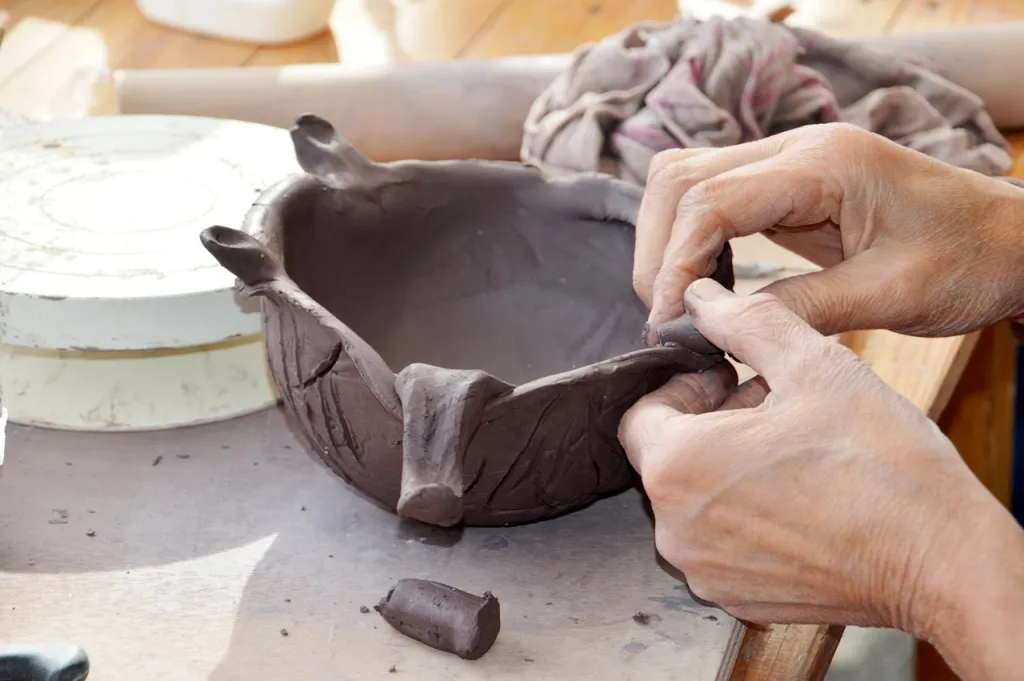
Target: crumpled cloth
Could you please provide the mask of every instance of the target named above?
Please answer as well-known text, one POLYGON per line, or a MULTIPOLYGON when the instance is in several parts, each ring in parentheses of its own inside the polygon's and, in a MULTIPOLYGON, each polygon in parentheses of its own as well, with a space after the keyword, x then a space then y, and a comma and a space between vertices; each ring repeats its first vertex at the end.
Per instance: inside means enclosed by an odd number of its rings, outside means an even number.
POLYGON ((638 24, 595 44, 583 46, 574 55, 570 66, 551 83, 533 105, 526 120, 521 160, 552 172, 602 171, 639 184, 645 183, 651 159, 657 152, 671 148, 722 147, 755 140, 803 125, 846 121, 946 162, 992 176, 1005 174, 1013 165, 1007 140, 1000 134, 978 96, 924 68, 901 58, 807 30, 745 17, 734 19, 678 19, 672 22, 638 24))

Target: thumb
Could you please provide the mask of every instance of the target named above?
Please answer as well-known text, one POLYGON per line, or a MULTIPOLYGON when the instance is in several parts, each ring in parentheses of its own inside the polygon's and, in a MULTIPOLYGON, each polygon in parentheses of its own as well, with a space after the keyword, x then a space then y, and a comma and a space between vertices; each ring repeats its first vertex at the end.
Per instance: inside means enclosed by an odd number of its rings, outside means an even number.
POLYGON ((783 394, 793 387, 800 388, 807 379, 806 374, 827 363, 831 354, 841 347, 812 328, 777 298, 764 292, 742 297, 730 291, 711 279, 702 279, 693 283, 686 291, 685 302, 696 329, 712 343, 752 368, 767 381, 773 392, 783 394))
POLYGON ((778 280, 760 289, 759 293, 772 294, 809 325, 822 334, 831 335, 847 331, 880 328, 891 328, 894 322, 895 310, 904 296, 900 289, 905 290, 904 277, 910 266, 902 264, 898 255, 883 248, 876 248, 856 255, 832 267, 819 271, 778 280))

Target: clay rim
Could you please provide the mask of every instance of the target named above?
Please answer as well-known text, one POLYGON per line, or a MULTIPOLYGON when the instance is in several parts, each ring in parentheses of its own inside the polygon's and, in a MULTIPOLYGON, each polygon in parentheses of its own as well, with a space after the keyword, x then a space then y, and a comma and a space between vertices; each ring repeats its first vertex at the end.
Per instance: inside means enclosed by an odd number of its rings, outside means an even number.
MULTIPOLYGON (((369 357, 387 368, 394 382, 397 378, 396 372, 367 342, 298 286, 290 277, 284 267, 285 222, 281 213, 282 205, 307 192, 335 192, 339 189, 321 175, 306 173, 289 175, 264 189, 258 196, 244 218, 241 229, 259 242, 281 263, 281 272, 273 285, 250 287, 237 279, 236 288, 245 297, 253 296, 258 289, 274 289, 278 294, 289 298, 300 307, 314 313, 324 324, 337 334, 345 352, 350 356, 361 379, 384 409, 400 424, 404 419, 401 403, 393 389, 389 395, 381 395, 364 360, 369 357), (351 352, 350 338, 358 339, 367 355, 351 352)), ((698 371, 704 371, 717 363, 725 355, 700 355, 681 347, 658 346, 640 349, 562 372, 540 377, 519 385, 513 385, 496 378, 510 389, 494 399, 504 400, 543 386, 575 382, 581 375, 594 373, 594 369, 604 367, 612 368, 640 357, 651 357, 661 355, 680 357, 680 371, 686 366, 702 366, 698 371)), ((532 167, 547 182, 558 181, 541 170, 532 167)), ((624 223, 635 230, 635 221, 628 223, 620 219, 608 219, 609 222, 624 223)), ((522 166, 516 163, 493 162, 497 165, 522 166)), ((385 165, 394 166, 404 163, 419 163, 414 160, 385 165)))

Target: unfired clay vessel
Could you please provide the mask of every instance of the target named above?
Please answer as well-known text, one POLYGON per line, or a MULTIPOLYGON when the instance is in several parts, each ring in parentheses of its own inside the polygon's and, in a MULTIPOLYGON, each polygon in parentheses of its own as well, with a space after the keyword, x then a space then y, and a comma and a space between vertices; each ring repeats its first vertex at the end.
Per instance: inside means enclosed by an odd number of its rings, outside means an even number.
MULTIPOLYGON (((644 348, 641 338, 647 311, 631 289, 633 230, 642 190, 601 174, 550 178, 523 164, 481 161, 372 163, 337 135, 328 122, 307 114, 299 119, 291 131, 303 175, 287 178, 261 194, 240 230, 217 226, 203 231, 202 242, 219 262, 238 277, 243 294, 261 296, 269 365, 286 407, 314 453, 336 473, 400 515, 436 525, 495 525, 531 522, 572 510, 632 485, 632 473, 615 436, 620 417, 629 406, 675 374, 706 369, 722 359, 721 354, 698 354, 681 347, 644 348)), ((715 277, 732 287, 730 253, 725 251, 715 277)))

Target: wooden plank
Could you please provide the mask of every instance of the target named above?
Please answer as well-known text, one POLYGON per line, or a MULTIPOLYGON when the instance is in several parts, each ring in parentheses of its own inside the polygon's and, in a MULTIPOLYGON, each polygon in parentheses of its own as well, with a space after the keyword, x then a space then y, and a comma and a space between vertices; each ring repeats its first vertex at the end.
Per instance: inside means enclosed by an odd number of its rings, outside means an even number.
POLYGON ((148 21, 140 14, 134 0, 103 0, 4 83, 0 87, 0 108, 7 108, 32 118, 48 118, 61 106, 74 108, 61 111, 61 115, 82 115, 88 112, 90 102, 83 96, 81 102, 68 103, 68 98, 88 89, 88 81, 109 68, 146 68, 208 66, 235 66, 243 64, 256 49, 252 46, 209 39, 182 32, 167 30, 148 21))
POLYGON ((419 0, 415 2, 396 2, 392 0, 339 0, 331 20, 331 31, 304 43, 279 47, 259 47, 246 65, 276 65, 341 61, 354 65, 376 65, 398 62, 453 59, 470 41, 505 5, 508 0, 419 0))
POLYGON ((808 27, 833 35, 877 34, 886 32, 896 19, 907 0, 797 0, 798 10, 785 21, 789 25, 808 27))
POLYGON ((1012 489, 1014 405, 1017 347, 1009 323, 1001 323, 985 330, 980 337, 974 353, 955 391, 948 407, 939 420, 939 424, 954 443, 971 469, 1000 502, 1006 507, 1010 506, 1012 489))
POLYGON ((571 52, 582 43, 596 41, 621 30, 631 24, 646 20, 667 21, 679 14, 676 0, 636 0, 632 2, 617 0, 592 0, 588 2, 551 2, 547 0, 512 0, 497 19, 478 34, 460 56, 467 58, 485 58, 521 54, 545 54, 571 52))
POLYGON ((977 334, 947 338, 918 338, 885 331, 871 331, 846 334, 842 340, 873 368, 886 382, 935 420, 944 408, 975 344, 977 334))
POLYGON ((748 628, 731 680, 736 681, 781 681, 822 680, 827 672, 843 632, 843 627, 819 625, 772 625, 764 627, 753 625, 748 628))
POLYGON ((66 33, 71 26, 95 7, 102 0, 16 0, 5 4, 1 11, 5 14, 8 28, 0 55, 0 86, 34 59, 52 43, 66 33))

